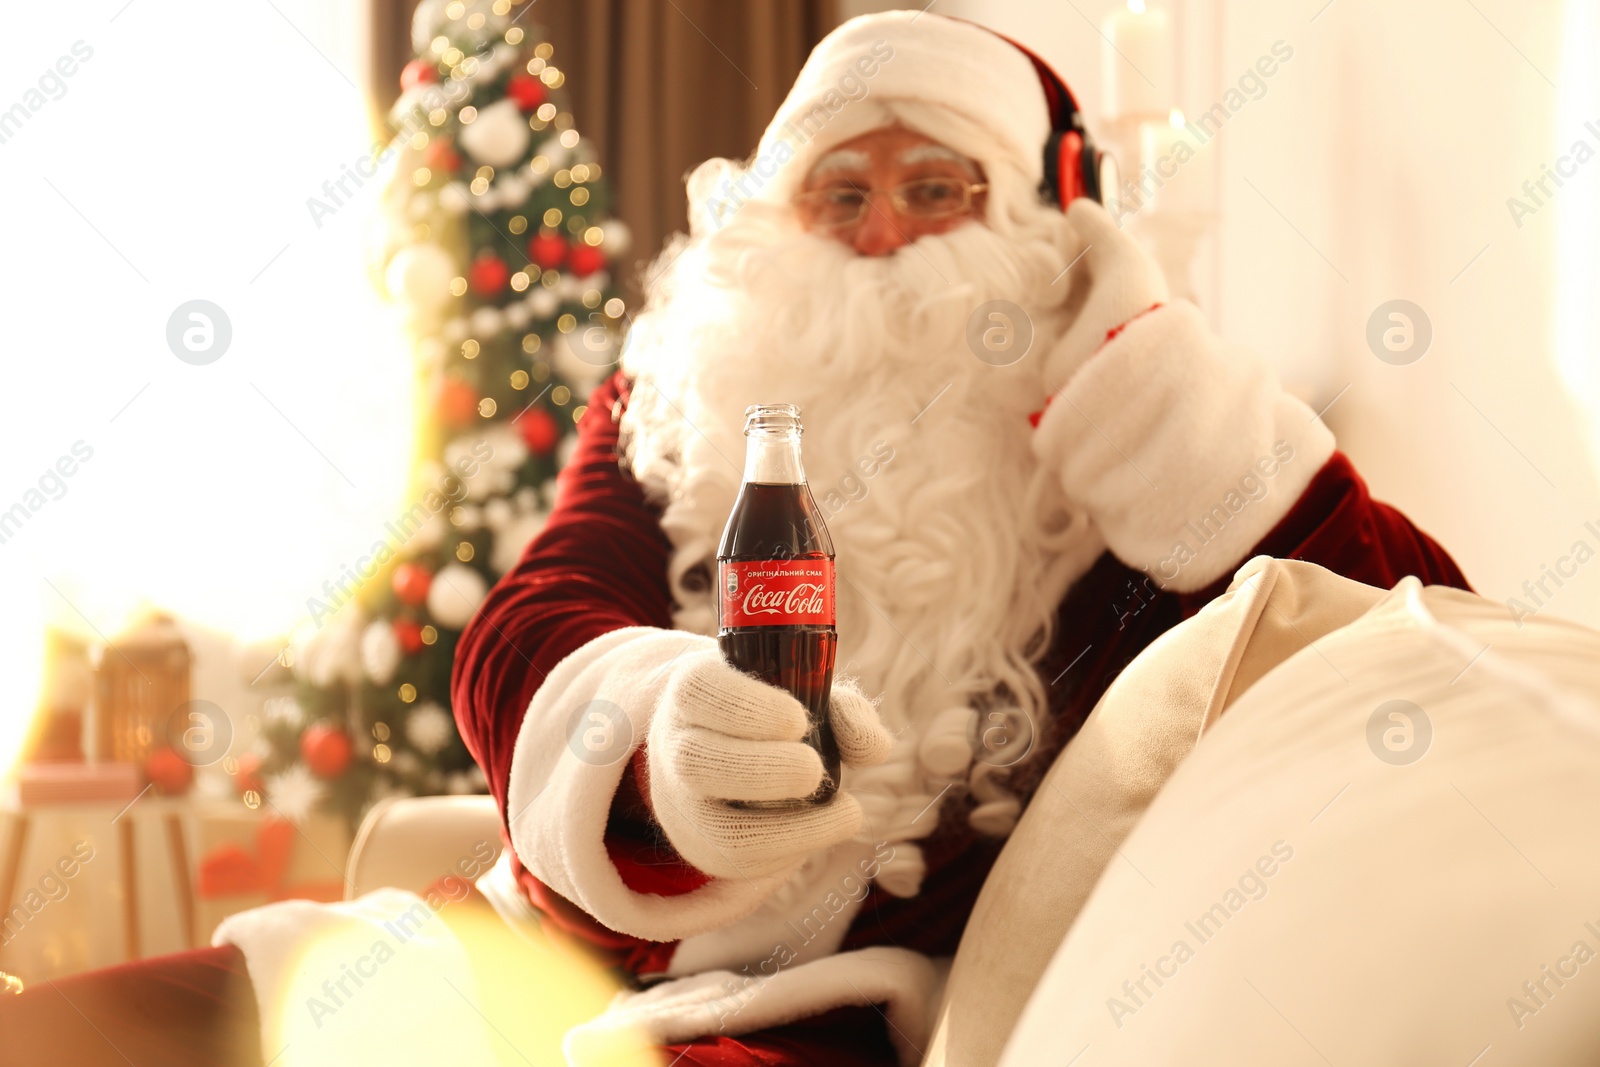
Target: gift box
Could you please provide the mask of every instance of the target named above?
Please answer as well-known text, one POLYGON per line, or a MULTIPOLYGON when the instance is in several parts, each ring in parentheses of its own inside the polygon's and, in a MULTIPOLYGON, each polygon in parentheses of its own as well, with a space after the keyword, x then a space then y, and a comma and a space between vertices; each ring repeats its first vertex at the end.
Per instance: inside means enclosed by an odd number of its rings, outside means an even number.
POLYGON ((236 812, 209 813, 199 819, 194 884, 195 944, 208 944, 212 930, 228 915, 279 900, 304 899, 328 902, 344 899, 345 866, 351 842, 344 820, 332 815, 313 815, 300 822, 291 822, 270 811, 241 808, 236 812))
POLYGON ((350 835, 341 817, 319 814, 293 824, 270 810, 252 810, 236 802, 203 802, 190 797, 160 798, 148 795, 130 805, 120 800, 38 803, 25 808, 0 806, 0 914, 10 919, 0 930, 0 968, 35 981, 207 944, 215 927, 228 915, 279 900, 295 898, 329 901, 342 899, 350 835))

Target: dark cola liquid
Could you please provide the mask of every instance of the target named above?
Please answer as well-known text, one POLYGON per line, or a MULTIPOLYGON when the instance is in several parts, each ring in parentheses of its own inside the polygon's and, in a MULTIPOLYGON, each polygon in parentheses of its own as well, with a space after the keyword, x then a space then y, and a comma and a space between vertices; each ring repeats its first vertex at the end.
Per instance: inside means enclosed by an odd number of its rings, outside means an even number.
MULTIPOLYGON (((805 740, 822 758, 826 777, 821 787, 800 803, 825 803, 838 789, 841 760, 829 717, 829 700, 837 650, 837 635, 834 626, 735 626, 719 626, 719 642, 723 655, 734 666, 793 695, 806 708, 811 726, 805 740)), ((746 483, 742 487, 719 546, 718 561, 834 559, 833 545, 807 485, 746 483)), ((740 808, 792 807, 793 801, 739 802, 740 808)))

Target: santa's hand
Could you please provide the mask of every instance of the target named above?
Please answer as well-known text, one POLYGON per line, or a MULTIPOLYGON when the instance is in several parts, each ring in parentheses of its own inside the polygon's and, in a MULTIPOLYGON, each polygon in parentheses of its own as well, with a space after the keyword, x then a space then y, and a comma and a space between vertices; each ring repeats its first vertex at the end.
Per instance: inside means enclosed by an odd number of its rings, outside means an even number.
MULTIPOLYGON (((825 770, 817 752, 803 742, 809 728, 806 710, 792 695, 731 667, 716 650, 690 652, 678 659, 651 721, 648 739, 649 792, 656 819, 679 854, 701 871, 719 877, 755 877, 776 872, 856 834, 863 814, 855 799, 841 789, 825 804, 800 803, 822 785, 825 770), (729 802, 764 802, 794 800, 792 808, 742 809, 729 802)), ((881 764, 893 743, 871 703, 849 680, 834 680, 829 717, 845 765, 881 764)))
POLYGON ((1154 306, 1168 300, 1168 290, 1160 268, 1134 239, 1121 231, 1101 205, 1084 197, 1073 201, 1067 213, 1068 222, 1084 244, 1060 284, 1068 287, 1063 307, 1073 316, 1065 333, 1046 356, 1043 369, 1045 385, 1051 396, 1060 390, 1085 361, 1104 344, 1108 334, 1154 306))

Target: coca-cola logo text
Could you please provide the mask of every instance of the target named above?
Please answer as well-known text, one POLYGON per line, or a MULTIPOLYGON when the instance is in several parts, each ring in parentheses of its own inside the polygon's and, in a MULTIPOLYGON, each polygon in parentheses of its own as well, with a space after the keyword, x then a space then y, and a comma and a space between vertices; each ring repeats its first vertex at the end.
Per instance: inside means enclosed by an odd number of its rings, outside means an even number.
POLYGON ((833 625, 835 620, 834 570, 832 560, 790 560, 720 561, 722 594, 719 600, 719 627, 813 625, 833 625))
POLYGON ((824 582, 798 584, 791 587, 769 590, 766 583, 758 583, 746 590, 741 606, 742 612, 746 614, 773 614, 788 615, 821 613, 826 607, 824 582))

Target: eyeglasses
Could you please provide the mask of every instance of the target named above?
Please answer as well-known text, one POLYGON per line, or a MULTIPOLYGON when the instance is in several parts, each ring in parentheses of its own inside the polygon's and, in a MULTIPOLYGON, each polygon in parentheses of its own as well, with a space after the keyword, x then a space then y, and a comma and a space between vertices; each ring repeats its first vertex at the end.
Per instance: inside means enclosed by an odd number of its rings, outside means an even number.
MULTIPOLYGON (((971 207, 973 194, 987 190, 987 183, 972 183, 958 177, 929 177, 903 183, 886 191, 894 208, 902 216, 923 220, 936 220, 960 215, 971 207)), ((865 216, 872 191, 849 185, 838 185, 799 194, 794 200, 809 227, 831 230, 843 229, 859 223, 865 216)))

